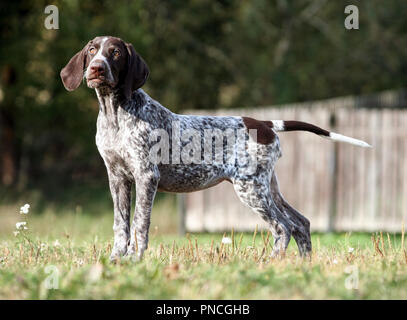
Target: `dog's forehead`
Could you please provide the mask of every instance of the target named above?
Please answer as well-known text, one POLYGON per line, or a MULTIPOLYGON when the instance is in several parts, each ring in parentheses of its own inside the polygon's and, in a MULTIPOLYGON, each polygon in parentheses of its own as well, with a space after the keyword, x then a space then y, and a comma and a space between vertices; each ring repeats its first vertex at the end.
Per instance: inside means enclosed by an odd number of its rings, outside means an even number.
POLYGON ((89 42, 91 45, 100 46, 103 44, 105 46, 112 46, 110 45, 117 46, 124 46, 124 41, 121 39, 116 37, 108 36, 98 36, 89 42))
POLYGON ((120 46, 120 47, 125 45, 124 41, 119 38, 113 37, 109 37, 106 41, 106 43, 107 45, 120 46))

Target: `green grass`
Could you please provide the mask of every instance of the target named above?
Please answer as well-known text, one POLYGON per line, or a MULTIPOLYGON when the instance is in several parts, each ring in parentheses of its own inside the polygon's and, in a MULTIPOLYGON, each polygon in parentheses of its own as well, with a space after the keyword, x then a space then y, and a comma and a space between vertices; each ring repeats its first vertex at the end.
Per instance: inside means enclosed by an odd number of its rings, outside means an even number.
POLYGON ((270 259, 272 238, 266 233, 247 234, 233 234, 233 244, 222 244, 222 234, 192 234, 182 238, 175 234, 174 220, 176 221, 173 198, 163 198, 155 208, 150 235, 150 246, 141 262, 123 261, 117 264, 110 263, 108 259, 113 241, 112 218, 109 208, 96 214, 76 209, 56 214, 49 208, 40 213, 33 211, 27 217, 29 229, 27 235, 14 237, 15 223, 23 217, 18 214, 19 205, 10 205, 1 209, 0 228, 0 299, 7 299, 407 299, 407 254, 402 248, 402 235, 373 234, 363 233, 323 234, 313 233, 313 251, 311 260, 300 260, 293 240, 284 259, 270 259), (56 269, 58 289, 47 289, 46 283, 56 269), (346 289, 346 283, 355 283, 357 277, 357 289, 346 289))

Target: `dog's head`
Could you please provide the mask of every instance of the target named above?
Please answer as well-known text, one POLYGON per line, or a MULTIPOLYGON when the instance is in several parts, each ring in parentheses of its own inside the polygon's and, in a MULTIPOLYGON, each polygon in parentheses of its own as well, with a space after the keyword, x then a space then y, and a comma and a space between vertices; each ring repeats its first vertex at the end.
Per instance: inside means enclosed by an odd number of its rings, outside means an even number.
POLYGON ((83 78, 85 79, 88 87, 93 88, 99 88, 106 87, 112 89, 118 89, 122 88, 125 97, 129 99, 133 91, 143 86, 146 81, 149 74, 149 70, 147 65, 131 44, 127 43, 116 37, 107 36, 105 37, 97 37, 87 43, 83 49, 74 55, 60 73, 64 86, 68 91, 72 91, 78 88, 83 78))

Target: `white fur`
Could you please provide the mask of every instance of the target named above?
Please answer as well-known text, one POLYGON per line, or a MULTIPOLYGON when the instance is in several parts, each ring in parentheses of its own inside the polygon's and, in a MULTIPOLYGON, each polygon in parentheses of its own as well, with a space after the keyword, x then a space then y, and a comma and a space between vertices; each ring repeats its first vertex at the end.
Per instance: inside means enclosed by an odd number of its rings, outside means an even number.
MULTIPOLYGON (((319 135, 322 137, 331 140, 343 142, 355 145, 362 147, 371 147, 369 144, 363 141, 332 132, 331 133, 330 131, 329 136, 319 135)), ((284 120, 272 120, 273 125, 273 129, 278 132, 281 131, 285 131, 285 129, 284 120)))
POLYGON ((282 120, 272 120, 273 125, 273 129, 278 132, 279 131, 284 131, 284 121, 282 120))
POLYGON ((321 137, 327 138, 331 140, 344 142, 362 147, 366 147, 367 148, 372 146, 363 141, 346 136, 332 132, 330 132, 329 137, 323 136, 321 134, 321 137))

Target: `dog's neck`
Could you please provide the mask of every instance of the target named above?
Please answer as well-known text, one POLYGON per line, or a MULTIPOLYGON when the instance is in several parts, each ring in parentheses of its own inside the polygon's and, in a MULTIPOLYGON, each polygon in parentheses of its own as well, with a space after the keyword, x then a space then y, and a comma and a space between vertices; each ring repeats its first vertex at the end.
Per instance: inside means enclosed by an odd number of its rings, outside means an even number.
POLYGON ((97 88, 95 89, 99 104, 100 111, 100 115, 104 117, 109 124, 109 125, 114 127, 118 127, 118 121, 117 117, 118 113, 118 109, 124 104, 126 104, 126 100, 122 97, 124 96, 118 91, 103 87, 101 88, 97 88))
POLYGON ((99 103, 100 115, 108 121, 109 125, 112 125, 118 127, 118 115, 119 109, 123 109, 126 112, 128 112, 137 117, 137 111, 146 103, 145 92, 141 89, 134 91, 131 96, 130 99, 126 99, 123 93, 120 89, 116 90, 109 88, 101 87, 103 88, 97 88, 95 89, 99 103))

